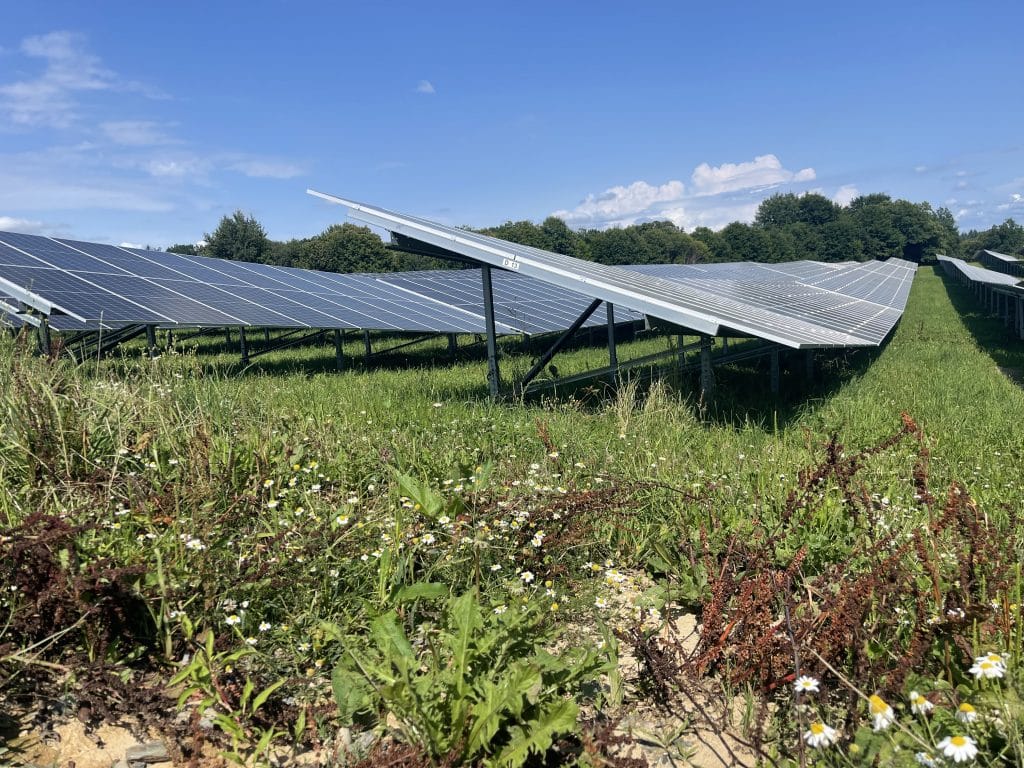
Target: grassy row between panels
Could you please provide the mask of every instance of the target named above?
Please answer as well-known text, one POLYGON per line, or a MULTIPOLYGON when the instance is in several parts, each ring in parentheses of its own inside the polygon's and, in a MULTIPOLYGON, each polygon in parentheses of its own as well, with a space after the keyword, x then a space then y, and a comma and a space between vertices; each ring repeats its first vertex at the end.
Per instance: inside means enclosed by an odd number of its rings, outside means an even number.
MULTIPOLYGON (((268 760, 286 747, 344 752, 340 733, 369 733, 356 757, 451 765, 624 760, 630 713, 679 714, 694 685, 714 690, 723 710, 740 694, 756 714, 734 728, 751 759, 865 761, 977 747, 982 759, 1020 758, 1020 580, 1024 393, 1004 372, 1024 369, 1024 357, 996 321, 981 316, 968 293, 926 269, 918 275, 902 324, 881 350, 820 354, 816 383, 804 383, 799 358, 783 376, 783 397, 773 397, 758 365, 721 369, 716 400, 699 405, 691 376, 623 386, 606 401, 586 391, 537 402, 491 404, 484 395, 485 362, 468 351, 448 366, 426 357, 418 367, 330 372, 324 347, 271 353, 242 372, 229 354, 166 353, 154 361, 135 354, 76 367, 26 356, 11 342, 2 347, 0 461, 1 697, 30 709, 32 696, 68 695, 99 720, 139 712, 173 737, 183 759, 209 741, 234 759, 268 760), (976 725, 902 708, 898 724, 886 727, 854 689, 895 705, 916 691, 941 713, 969 704, 985 714, 976 725), (971 674, 976 654, 1000 652, 999 675, 971 674), (687 645, 672 628, 694 615, 700 638, 687 645), (794 694, 796 677, 812 677, 818 690, 794 694), (198 715, 175 719, 176 707, 198 715)), ((556 360, 564 373, 603 365, 604 350, 581 347, 556 360)), ((510 341, 503 348, 505 372, 524 372, 531 358, 510 341)), ((621 358, 669 348, 662 338, 622 344, 621 358)))

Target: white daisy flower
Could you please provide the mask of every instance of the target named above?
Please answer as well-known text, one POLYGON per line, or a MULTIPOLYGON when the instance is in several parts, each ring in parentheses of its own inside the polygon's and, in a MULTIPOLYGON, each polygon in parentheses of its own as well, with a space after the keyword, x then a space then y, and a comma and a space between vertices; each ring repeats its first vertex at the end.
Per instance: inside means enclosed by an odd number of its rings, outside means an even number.
POLYGON ((873 695, 869 697, 869 712, 872 718, 874 731, 881 731, 886 729, 895 722, 895 714, 891 706, 877 695, 873 695))
POLYGON ((978 718, 978 712, 974 706, 967 702, 963 702, 959 706, 956 713, 956 717, 960 722, 968 724, 975 722, 978 718))
POLYGON ((967 736, 957 735, 952 737, 948 736, 943 739, 936 745, 946 758, 952 759, 956 763, 972 761, 978 755, 978 749, 974 740, 967 736))
POLYGON ((991 661, 986 657, 978 657, 969 671, 977 679, 999 679, 1003 677, 1005 673, 1005 666, 991 661))
POLYGON ((821 722, 816 722, 810 723, 808 730, 803 733, 803 740, 811 747, 817 749, 822 748, 826 748, 835 744, 838 739, 838 732, 833 728, 821 722))
POLYGON ((523 582, 527 584, 532 583, 535 579, 534 574, 530 571, 525 571, 520 574, 520 578, 523 582))
POLYGON ((816 693, 820 691, 820 685, 818 680, 812 676, 800 675, 794 682, 794 688, 797 693, 816 693))
POLYGON ((935 707, 931 702, 917 691, 911 691, 909 698, 912 712, 917 715, 925 715, 935 707))
POLYGON ((236 614, 231 614, 225 618, 225 623, 231 626, 238 626, 241 622, 241 618, 236 614))

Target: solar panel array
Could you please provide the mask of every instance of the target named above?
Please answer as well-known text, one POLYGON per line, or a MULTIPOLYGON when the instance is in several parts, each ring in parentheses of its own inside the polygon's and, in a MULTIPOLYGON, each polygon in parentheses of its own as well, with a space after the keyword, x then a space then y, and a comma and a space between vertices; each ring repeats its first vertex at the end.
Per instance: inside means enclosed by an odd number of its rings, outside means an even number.
POLYGON ((981 250, 976 254, 975 258, 987 267, 1002 272, 1024 278, 1024 262, 1017 257, 990 250, 981 250))
POLYGON ((616 304, 616 308, 648 315, 703 334, 741 333, 797 348, 864 346, 879 344, 900 318, 917 265, 895 259, 854 268, 810 267, 804 275, 795 276, 780 269, 770 278, 752 273, 749 265, 727 265, 722 279, 666 277, 662 270, 641 271, 599 264, 512 243, 423 219, 339 198, 310 190, 312 194, 348 208, 350 217, 426 246, 536 279, 560 291, 569 291, 616 304))
MULTIPOLYGON (((17 315, 22 304, 48 316, 55 330, 114 329, 130 325, 355 329, 453 333, 486 333, 480 269, 373 274, 341 274, 143 250, 80 241, 0 232, 0 311, 18 323, 36 323, 32 315, 17 315)), ((612 267, 583 262, 586 276, 572 274, 559 282, 526 276, 522 270, 496 270, 491 277, 498 334, 535 334, 565 330, 598 297, 592 280, 614 284, 623 301, 615 303, 617 322, 641 321, 646 314, 672 322, 696 318, 682 327, 698 332, 747 334, 802 347, 879 344, 900 317, 916 266, 897 260, 883 262, 828 264, 807 261, 773 265, 746 263, 612 267)), ((579 261, 474 235, 474 247, 503 248, 562 265, 579 261)), ((595 313, 584 326, 605 325, 604 313, 595 313)))
POLYGON ((1024 281, 1019 277, 987 269, 970 264, 960 259, 946 256, 941 254, 936 257, 946 273, 952 276, 961 278, 971 283, 992 287, 1009 288, 1019 287, 1024 293, 1024 281))
MULTIPOLYGON (((125 248, 107 245, 0 232, 0 291, 55 318, 63 315, 89 327, 116 327, 127 323, 202 327, 247 326, 287 328, 366 329, 480 334, 486 330, 482 316, 387 285, 370 275, 346 275, 125 248)), ((503 327, 498 331, 511 334, 515 330, 503 327)))

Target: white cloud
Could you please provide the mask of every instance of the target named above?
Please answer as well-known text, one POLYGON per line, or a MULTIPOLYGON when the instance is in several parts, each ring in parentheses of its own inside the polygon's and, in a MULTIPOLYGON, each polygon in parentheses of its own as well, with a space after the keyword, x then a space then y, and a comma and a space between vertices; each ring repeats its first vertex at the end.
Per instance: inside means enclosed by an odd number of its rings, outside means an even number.
POLYGON ((163 127, 158 123, 151 121, 125 120, 127 121, 114 121, 101 123, 99 127, 105 138, 118 145, 135 147, 156 146, 182 143, 163 131, 163 127))
POLYGON ((761 199, 751 199, 757 193, 779 185, 803 183, 815 179, 815 170, 808 168, 794 172, 783 168, 776 155, 757 156, 753 161, 713 167, 706 163, 699 165, 692 173, 693 186, 689 189, 680 180, 671 180, 659 185, 640 180, 627 185, 610 187, 600 194, 590 194, 573 209, 555 211, 553 215, 578 228, 604 228, 630 225, 650 220, 668 220, 685 229, 703 226, 718 229, 733 221, 752 221, 761 199))
POLYGON ((210 169, 210 164, 207 160, 191 155, 183 155, 175 157, 155 157, 144 160, 139 165, 151 176, 157 178, 200 179, 206 176, 210 169))
POLYGON ((713 195, 740 190, 764 188, 786 183, 795 183, 811 181, 817 177, 814 168, 806 168, 795 172, 785 169, 774 153, 755 157, 754 161, 737 163, 725 163, 716 167, 703 163, 696 168, 691 176, 696 195, 713 195))
POLYGON ((305 174, 304 169, 298 165, 290 162, 255 158, 248 158, 235 161, 227 165, 227 169, 241 173, 248 177, 255 178, 289 179, 305 174))
POLYGON ((119 242, 119 247, 125 248, 144 249, 145 246, 143 244, 130 242, 119 242))
POLYGON ((44 60, 45 67, 42 73, 34 77, 0 85, 0 113, 5 113, 12 124, 25 127, 40 126, 67 128, 79 118, 76 93, 115 90, 141 92, 152 97, 163 96, 142 84, 126 80, 103 66, 99 58, 86 50, 82 35, 66 31, 55 31, 47 34, 25 38, 20 44, 20 51, 25 57, 44 60))
POLYGON ((1001 212, 1021 210, 1024 210, 1024 197, 1019 193, 1013 193, 1010 197, 1010 201, 998 205, 997 210, 1001 212))
POLYGON ((0 230, 4 231, 15 232, 26 234, 39 234, 49 229, 43 222, 39 221, 7 216, 0 216, 0 230))
POLYGON ((653 186, 643 181, 638 181, 626 186, 618 186, 610 188, 598 195, 590 195, 574 209, 558 211, 553 214, 572 225, 605 227, 610 226, 628 226, 644 216, 655 204, 678 201, 683 198, 685 190, 682 181, 671 181, 659 186, 653 186))
POLYGON ((930 168, 926 165, 923 164, 915 166, 914 171, 919 174, 927 172, 930 168))
POLYGON ((856 186, 852 184, 847 184, 838 188, 832 198, 834 202, 841 206, 848 206, 860 193, 856 186))
POLYGON ((420 80, 416 87, 416 92, 421 94, 432 95, 436 93, 434 85, 429 80, 420 80))
POLYGON ((73 146, 58 146, 43 150, 22 153, 0 154, 0 209, 19 215, 31 211, 81 210, 107 210, 161 212, 173 211, 177 205, 171 199, 172 190, 165 185, 156 186, 146 178, 138 175, 127 175, 88 143, 73 146))

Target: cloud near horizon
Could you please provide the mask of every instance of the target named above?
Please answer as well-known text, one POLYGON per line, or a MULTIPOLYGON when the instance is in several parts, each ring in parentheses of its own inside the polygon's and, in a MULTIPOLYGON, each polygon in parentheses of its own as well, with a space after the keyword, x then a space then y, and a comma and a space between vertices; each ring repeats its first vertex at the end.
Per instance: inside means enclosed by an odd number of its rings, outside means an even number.
MULTIPOLYGON (((773 153, 755 157, 752 161, 712 166, 705 162, 697 166, 692 173, 689 190, 681 180, 671 180, 658 186, 641 180, 630 184, 611 187, 598 194, 589 194, 576 208, 555 211, 552 215, 561 218, 572 227, 601 229, 626 226, 653 220, 669 220, 684 230, 702 226, 718 229, 734 221, 752 221, 763 196, 753 201, 752 195, 785 185, 800 185, 817 179, 814 168, 806 168, 796 171, 787 170, 773 153)), ((836 193, 838 197, 856 196, 856 188, 846 184, 836 193)))
POLYGON ((40 221, 8 216, 0 215, 0 231, 18 232, 25 234, 41 234, 50 228, 40 221))

